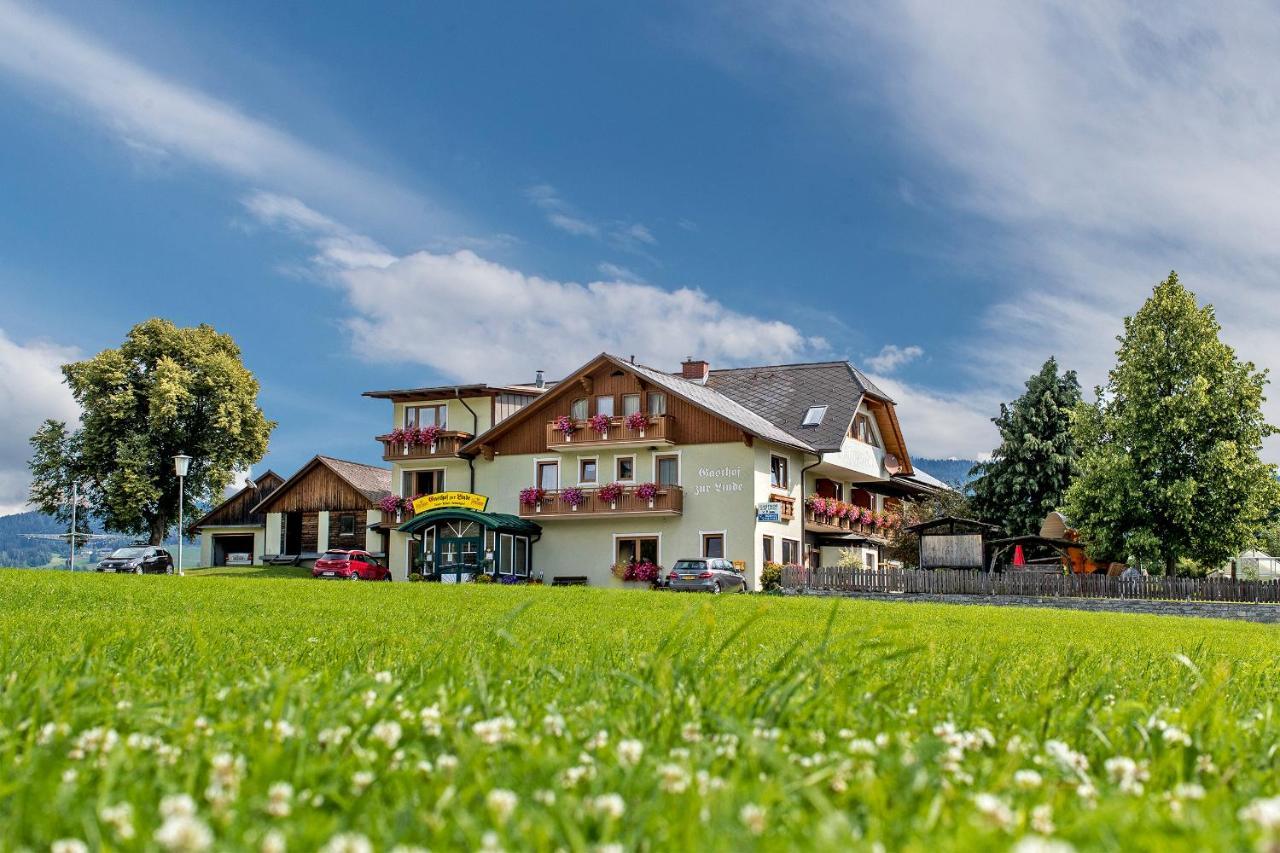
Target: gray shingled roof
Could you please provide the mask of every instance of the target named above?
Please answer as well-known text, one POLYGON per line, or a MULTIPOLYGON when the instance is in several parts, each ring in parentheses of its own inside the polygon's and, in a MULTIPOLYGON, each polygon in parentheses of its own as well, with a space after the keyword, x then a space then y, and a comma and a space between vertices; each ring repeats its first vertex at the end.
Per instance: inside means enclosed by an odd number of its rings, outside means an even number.
POLYGON ((840 449, 864 393, 892 401, 856 368, 846 361, 711 370, 707 380, 707 386, 736 401, 746 408, 762 416, 793 437, 823 452, 831 452, 840 449), (802 427, 802 420, 810 406, 828 406, 823 422, 816 427, 802 427))
POLYGON ((391 494, 391 473, 389 469, 319 455, 318 459, 373 503, 391 494))
POLYGON ((631 363, 610 355, 610 359, 622 366, 634 370, 651 382, 685 398, 755 435, 782 445, 813 452, 815 447, 803 436, 794 434, 781 428, 761 413, 715 388, 688 380, 643 365, 631 363))

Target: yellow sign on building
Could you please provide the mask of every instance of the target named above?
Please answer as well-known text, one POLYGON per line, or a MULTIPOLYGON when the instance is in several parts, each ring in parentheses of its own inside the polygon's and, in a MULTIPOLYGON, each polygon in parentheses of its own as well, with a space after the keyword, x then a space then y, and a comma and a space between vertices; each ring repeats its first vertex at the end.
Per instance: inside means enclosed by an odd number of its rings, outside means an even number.
POLYGON ((415 515, 434 510, 446 508, 462 508, 482 512, 487 508, 488 496, 458 491, 448 491, 421 496, 413 501, 413 507, 415 515))

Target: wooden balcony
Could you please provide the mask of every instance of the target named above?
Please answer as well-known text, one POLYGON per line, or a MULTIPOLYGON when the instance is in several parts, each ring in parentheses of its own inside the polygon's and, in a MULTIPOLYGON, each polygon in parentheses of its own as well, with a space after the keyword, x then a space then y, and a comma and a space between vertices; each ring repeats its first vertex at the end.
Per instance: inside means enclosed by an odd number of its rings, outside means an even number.
POLYGON ((536 520, 577 518, 586 519, 623 516, 680 516, 683 510, 683 492, 680 486, 662 486, 651 501, 645 501, 635 494, 634 487, 628 487, 616 501, 610 502, 600 497, 595 489, 582 489, 585 499, 576 509, 563 499, 566 490, 548 491, 542 502, 537 506, 521 505, 519 509, 520 517, 536 520))
POLYGON ((625 419, 621 417, 612 418, 608 430, 602 434, 592 429, 586 421, 577 421, 575 431, 567 435, 557 429, 554 421, 546 424, 546 439, 548 448, 560 451, 605 448, 634 448, 674 445, 674 422, 670 415, 649 416, 647 426, 639 431, 625 425, 625 419))
POLYGON ((398 461, 409 461, 429 459, 456 458, 460 449, 472 436, 468 433, 449 431, 440 434, 433 444, 409 444, 392 440, 390 435, 377 436, 376 439, 384 445, 383 460, 391 462, 398 461))
POLYGON ((889 529, 871 524, 864 524, 847 519, 837 519, 824 516, 820 518, 815 516, 811 510, 805 509, 805 527, 808 532, 838 534, 855 534, 878 540, 887 540, 889 533, 889 529))

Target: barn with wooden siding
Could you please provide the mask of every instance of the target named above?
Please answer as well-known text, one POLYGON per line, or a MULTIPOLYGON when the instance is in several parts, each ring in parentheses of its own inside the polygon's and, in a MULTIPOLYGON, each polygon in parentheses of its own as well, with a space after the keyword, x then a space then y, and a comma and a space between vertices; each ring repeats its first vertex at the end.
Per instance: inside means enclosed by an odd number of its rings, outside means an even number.
POLYGON ((258 477, 249 479, 245 486, 211 510, 203 517, 190 526, 189 530, 200 537, 200 565, 217 566, 243 564, 261 564, 264 549, 266 518, 265 514, 256 510, 257 505, 276 490, 284 481, 283 477, 270 470, 258 477))
POLYGON ((254 511, 265 515, 265 547, 268 560, 301 563, 311 562, 321 553, 330 548, 362 549, 377 554, 386 553, 385 529, 379 526, 383 518, 377 502, 391 494, 391 473, 389 469, 317 455, 254 507, 254 511))

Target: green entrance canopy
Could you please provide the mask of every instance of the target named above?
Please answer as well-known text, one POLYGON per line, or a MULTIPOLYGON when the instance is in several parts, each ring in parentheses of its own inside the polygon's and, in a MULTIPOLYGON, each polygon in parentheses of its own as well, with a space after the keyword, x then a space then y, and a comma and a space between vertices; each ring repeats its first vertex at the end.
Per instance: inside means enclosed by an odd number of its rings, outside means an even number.
POLYGON ((461 508, 442 508, 422 513, 403 523, 397 529, 402 532, 411 534, 439 521, 458 519, 477 522, 485 528, 507 533, 531 535, 541 533, 541 526, 533 522, 510 514, 482 512, 461 508))

